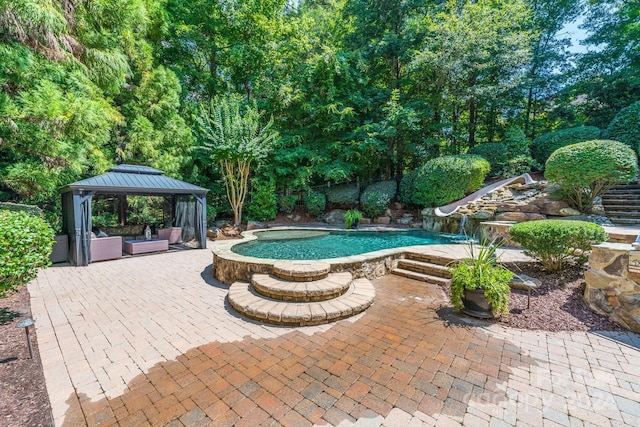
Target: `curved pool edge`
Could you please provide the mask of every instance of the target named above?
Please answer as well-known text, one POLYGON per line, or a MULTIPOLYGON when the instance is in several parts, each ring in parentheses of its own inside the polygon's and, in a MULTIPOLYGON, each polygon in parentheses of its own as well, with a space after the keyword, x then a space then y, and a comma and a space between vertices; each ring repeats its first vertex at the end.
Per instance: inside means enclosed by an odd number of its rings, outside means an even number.
MULTIPOLYGON (((355 278, 365 277, 370 280, 384 276, 397 266, 397 261, 404 258, 408 252, 428 253, 445 257, 459 259, 468 256, 464 245, 459 244, 434 244, 432 245, 420 245, 380 250, 346 257, 315 260, 309 260, 291 261, 297 263, 304 263, 325 262, 331 265, 331 272, 350 271, 355 278)), ((253 273, 272 274, 273 264, 283 260, 251 257, 237 254, 231 250, 232 246, 258 239, 253 233, 270 230, 336 230, 336 228, 328 227, 274 227, 266 230, 262 229, 246 231, 242 233, 243 239, 217 242, 213 250, 213 274, 216 279, 229 286, 236 281, 250 281, 253 273)), ((400 230, 397 228, 375 227, 361 231, 400 230)))

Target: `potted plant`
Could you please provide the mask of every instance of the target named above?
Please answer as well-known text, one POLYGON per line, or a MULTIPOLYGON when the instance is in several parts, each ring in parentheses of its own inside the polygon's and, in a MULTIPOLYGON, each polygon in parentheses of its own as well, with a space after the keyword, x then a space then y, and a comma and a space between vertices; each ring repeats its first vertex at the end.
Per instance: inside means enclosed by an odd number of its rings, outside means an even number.
POLYGON ((359 222, 362 217, 362 213, 356 209, 351 209, 353 210, 348 210, 345 214, 345 221, 346 227, 347 229, 356 228, 358 227, 359 222))
POLYGON ((508 313, 508 305, 510 290, 509 284, 513 277, 513 273, 497 262, 496 251, 500 245, 490 242, 483 241, 480 246, 474 248, 474 244, 470 243, 469 257, 461 260, 454 266, 449 267, 452 275, 451 284, 451 301, 455 308, 468 315, 484 318, 489 318, 508 313))

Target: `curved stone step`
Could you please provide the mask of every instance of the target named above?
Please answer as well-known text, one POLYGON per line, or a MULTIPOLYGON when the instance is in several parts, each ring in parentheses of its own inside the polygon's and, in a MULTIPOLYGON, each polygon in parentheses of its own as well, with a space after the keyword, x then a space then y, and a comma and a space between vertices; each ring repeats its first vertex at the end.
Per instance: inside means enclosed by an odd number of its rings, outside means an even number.
POLYGON ((281 325, 300 326, 323 324, 353 316, 363 311, 372 304, 375 296, 375 290, 371 282, 364 277, 353 281, 348 291, 344 294, 331 300, 315 302, 289 302, 271 299, 257 293, 248 282, 235 282, 230 286, 227 298, 231 306, 240 313, 250 318, 263 322, 281 325))
POLYGON ((298 282, 305 282, 323 279, 327 277, 331 269, 331 265, 325 262, 313 261, 290 261, 286 260, 276 262, 273 266, 273 274, 277 277, 286 280, 298 282))
POLYGON ((352 280, 352 274, 348 272, 341 272, 339 273, 332 273, 320 280, 300 282, 300 281, 293 282, 274 276, 263 274, 254 274, 252 277, 252 285, 256 292, 260 294, 277 300, 302 302, 323 301, 338 297, 347 291, 352 280))

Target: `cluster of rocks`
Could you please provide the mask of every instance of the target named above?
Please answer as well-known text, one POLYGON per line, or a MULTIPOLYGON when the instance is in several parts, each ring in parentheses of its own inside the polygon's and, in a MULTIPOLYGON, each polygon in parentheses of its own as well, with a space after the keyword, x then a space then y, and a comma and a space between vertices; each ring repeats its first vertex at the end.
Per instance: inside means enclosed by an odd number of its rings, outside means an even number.
MULTIPOLYGON (((381 216, 376 218, 363 218, 358 222, 363 225, 377 224, 378 225, 389 225, 393 223, 416 228, 421 228, 422 224, 420 220, 416 220, 413 213, 405 212, 407 213, 402 213, 400 217, 394 219, 393 214, 390 209, 387 209, 385 213, 381 216)), ((323 217, 323 221, 331 225, 337 225, 344 224, 346 211, 339 209, 332 210, 323 217)), ((402 208, 402 204, 398 203, 394 207, 398 210, 402 208)))
POLYGON ((422 214, 425 228, 436 231, 457 232, 465 226, 464 222, 468 222, 470 227, 477 226, 480 222, 489 221, 514 222, 521 222, 551 218, 558 218, 582 220, 598 223, 602 225, 612 225, 605 216, 600 214, 586 215, 571 207, 564 201, 555 196, 556 188, 544 181, 528 184, 514 184, 503 187, 485 195, 479 199, 459 208, 451 215, 447 217, 438 217, 433 208, 422 209, 422 214))

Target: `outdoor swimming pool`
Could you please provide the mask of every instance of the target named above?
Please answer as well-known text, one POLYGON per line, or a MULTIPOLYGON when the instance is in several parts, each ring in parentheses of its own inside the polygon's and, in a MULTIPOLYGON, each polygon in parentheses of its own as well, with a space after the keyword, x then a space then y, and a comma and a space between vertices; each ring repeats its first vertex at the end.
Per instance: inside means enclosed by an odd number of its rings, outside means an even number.
POLYGON ((449 244, 463 243, 467 240, 462 236, 430 232, 418 230, 406 231, 311 230, 283 230, 263 231, 254 233, 257 239, 249 242, 234 245, 231 250, 237 254, 251 257, 271 259, 302 260, 313 260, 345 257, 355 255, 387 249, 418 245, 449 244))

